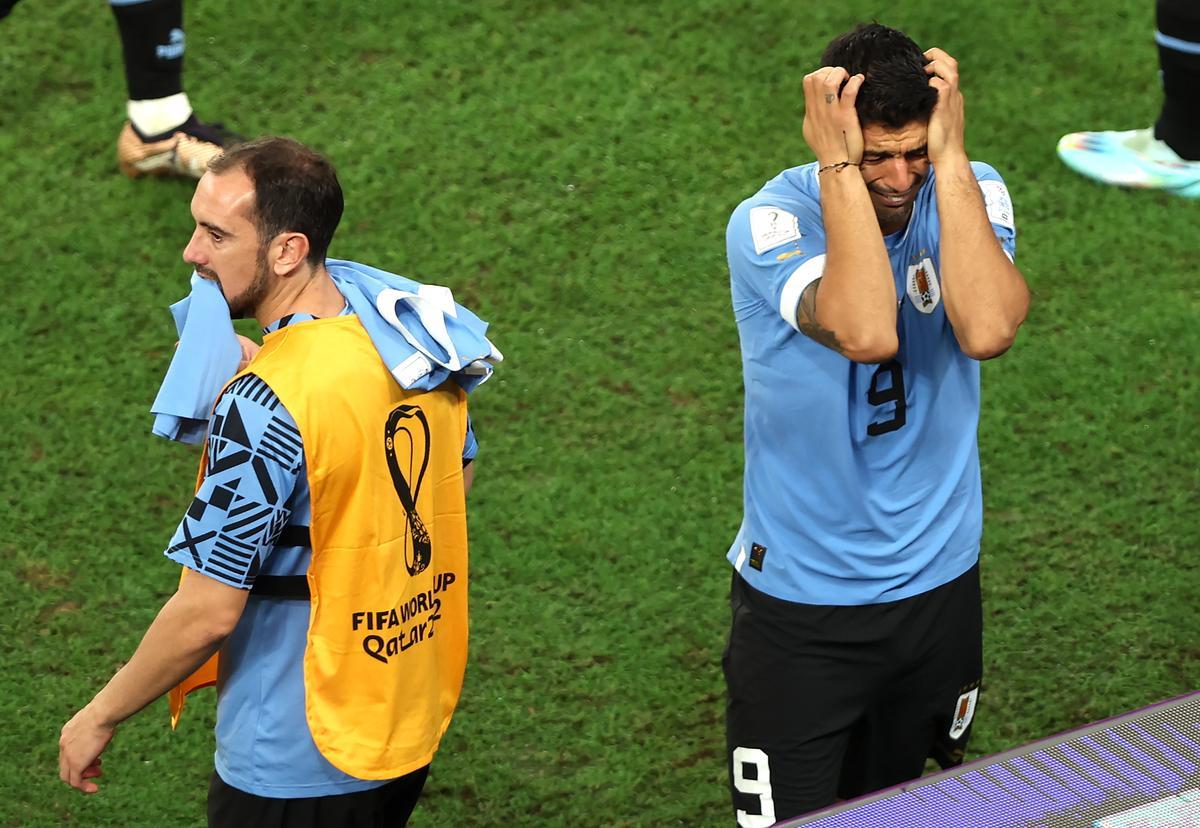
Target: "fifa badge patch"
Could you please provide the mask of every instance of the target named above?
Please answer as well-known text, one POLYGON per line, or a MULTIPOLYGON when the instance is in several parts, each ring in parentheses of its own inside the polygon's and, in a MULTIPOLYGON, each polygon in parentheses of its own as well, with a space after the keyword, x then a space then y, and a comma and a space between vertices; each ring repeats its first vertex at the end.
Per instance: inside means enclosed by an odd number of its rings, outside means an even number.
POLYGON ((1001 181, 993 180, 986 180, 978 182, 984 197, 986 212, 991 223, 1015 231, 1015 222, 1011 198, 1005 186, 1001 181))
POLYGON ((763 546, 757 543, 752 543, 749 559, 749 565, 756 570, 761 572, 763 568, 763 563, 767 549, 763 546))
POLYGON ((954 713, 949 733, 950 739, 957 740, 965 733, 972 721, 977 705, 979 690, 979 682, 975 682, 960 695, 955 705, 954 713))
POLYGON ((907 292, 909 298, 916 309, 922 313, 931 314, 940 301, 940 285, 930 257, 924 257, 919 262, 908 267, 906 280, 907 292))
POLYGON ((783 209, 771 206, 758 206, 750 209, 749 214, 750 231, 756 254, 760 255, 789 242, 798 241, 802 236, 798 224, 798 217, 783 209))

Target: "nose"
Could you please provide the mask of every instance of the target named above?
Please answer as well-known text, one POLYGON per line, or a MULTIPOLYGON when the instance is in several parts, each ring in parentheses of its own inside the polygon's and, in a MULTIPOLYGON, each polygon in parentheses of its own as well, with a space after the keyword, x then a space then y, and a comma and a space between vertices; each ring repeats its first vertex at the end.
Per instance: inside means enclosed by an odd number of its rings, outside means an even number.
POLYGON ((204 254, 203 250, 203 246, 200 241, 201 237, 201 228, 196 228, 183 251, 182 257, 185 262, 192 265, 199 265, 203 266, 207 265, 207 258, 204 254))
POLYGON ((896 156, 887 159, 882 181, 884 185, 893 191, 898 192, 906 191, 915 183, 916 173, 910 160, 902 156, 896 156))

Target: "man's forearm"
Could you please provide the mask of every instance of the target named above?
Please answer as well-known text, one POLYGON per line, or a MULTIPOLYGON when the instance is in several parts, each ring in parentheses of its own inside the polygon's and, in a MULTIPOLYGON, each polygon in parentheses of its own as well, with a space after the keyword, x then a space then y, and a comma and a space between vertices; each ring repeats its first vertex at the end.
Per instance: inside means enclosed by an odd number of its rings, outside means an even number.
POLYGON ((868 191, 858 170, 852 167, 837 171, 831 171, 821 175, 821 204, 826 236, 826 263, 815 298, 815 320, 836 337, 842 353, 851 359, 868 362, 889 358, 896 350, 896 293, 890 262, 880 234, 878 221, 868 191))
POLYGON ((199 604, 176 592, 166 603, 150 626, 134 654, 90 703, 98 720, 110 726, 115 726, 139 711, 183 680, 215 653, 228 635, 230 629, 199 604))
POLYGON ((985 359, 999 355, 1009 348, 1028 310, 1029 294, 1024 278, 1005 253, 991 227, 980 188, 967 158, 937 164, 937 199, 940 224, 940 252, 943 301, 947 316, 964 353, 976 359, 985 359))

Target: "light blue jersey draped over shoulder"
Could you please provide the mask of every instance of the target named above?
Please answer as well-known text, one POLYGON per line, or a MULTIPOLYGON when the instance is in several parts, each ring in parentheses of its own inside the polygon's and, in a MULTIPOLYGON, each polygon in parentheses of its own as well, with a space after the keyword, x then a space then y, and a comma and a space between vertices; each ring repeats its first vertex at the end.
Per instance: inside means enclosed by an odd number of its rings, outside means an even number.
MULTIPOLYGON (((962 353, 943 308, 938 217, 933 169, 916 199, 907 229, 884 238, 897 288, 899 349, 894 359, 880 365, 855 363, 798 332, 797 305, 804 288, 822 274, 826 246, 815 163, 784 171, 734 210, 726 232, 733 307, 741 345, 745 393, 744 518, 727 558, 753 588, 784 600, 820 605, 861 605, 898 600, 925 592, 959 577, 977 561, 982 528, 981 480, 976 437, 980 397, 979 363, 962 353)), ((1001 177, 989 165, 973 162, 993 228, 1009 258, 1015 256, 1015 229, 1011 201, 1001 177)))

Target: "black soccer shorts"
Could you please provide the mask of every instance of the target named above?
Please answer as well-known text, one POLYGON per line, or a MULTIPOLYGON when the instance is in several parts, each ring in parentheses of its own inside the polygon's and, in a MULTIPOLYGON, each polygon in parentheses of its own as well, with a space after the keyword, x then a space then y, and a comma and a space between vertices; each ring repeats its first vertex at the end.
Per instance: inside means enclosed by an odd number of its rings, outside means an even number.
POLYGON ((406 825, 424 786, 430 766, 425 767, 374 788, 346 794, 287 799, 268 798, 248 793, 228 785, 215 771, 211 777, 207 804, 208 828, 342 828, 402 828, 406 825))
POLYGON ((978 564, 959 578, 921 595, 895 602, 861 606, 821 606, 787 602, 753 589, 735 572, 731 589, 732 628, 723 660, 727 689, 727 742, 731 795, 740 828, 764 828, 782 820, 921 776, 927 758, 934 758, 944 768, 961 763, 976 706, 982 674, 982 612, 978 564))

